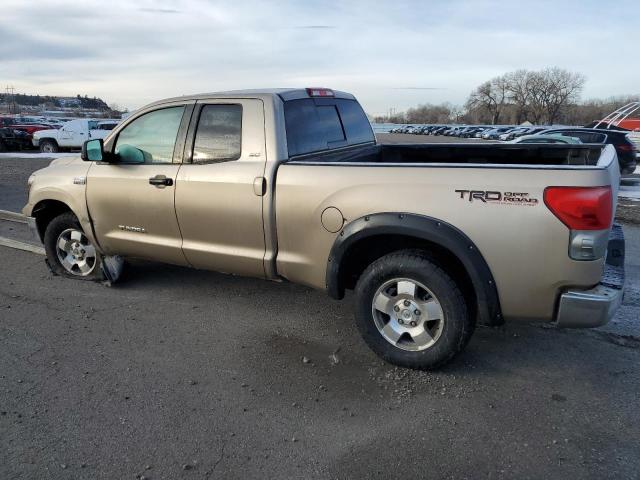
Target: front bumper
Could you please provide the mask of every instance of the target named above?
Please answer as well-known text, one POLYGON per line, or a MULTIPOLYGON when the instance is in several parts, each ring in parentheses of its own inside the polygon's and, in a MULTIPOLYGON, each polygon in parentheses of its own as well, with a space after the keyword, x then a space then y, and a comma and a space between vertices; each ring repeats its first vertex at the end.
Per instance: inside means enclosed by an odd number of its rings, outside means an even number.
POLYGON ((31 140, 32 145, 35 147, 39 147, 39 143, 40 139, 38 138, 33 137, 31 140))
POLYGON ((599 284, 590 290, 568 290, 560 296, 559 304, 556 319, 557 326, 565 328, 589 328, 602 326, 612 319, 622 302, 624 282, 624 235, 622 229, 619 225, 613 225, 610 235, 604 272, 599 284))

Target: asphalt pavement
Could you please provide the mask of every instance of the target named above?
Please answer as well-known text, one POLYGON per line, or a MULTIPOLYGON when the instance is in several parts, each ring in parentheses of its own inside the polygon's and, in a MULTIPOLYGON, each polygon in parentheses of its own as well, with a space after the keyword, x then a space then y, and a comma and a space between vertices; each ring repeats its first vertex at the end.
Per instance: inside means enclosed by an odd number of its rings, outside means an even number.
MULTIPOLYGON (((346 478, 565 479, 637 478, 640 467, 640 416, 638 412, 640 340, 636 323, 640 314, 640 227, 626 224, 628 281, 624 304, 614 322, 600 330, 563 330, 540 324, 509 324, 500 328, 479 327, 465 352, 443 370, 430 373, 395 368, 380 361, 361 341, 353 322, 353 297, 334 302, 321 292, 286 283, 274 283, 146 262, 132 262, 123 281, 113 287, 50 275, 41 256, 0 246, 0 479, 17 479, 346 478)), ((13 168, 12 180, 7 180, 4 159, 0 166, 0 210, 22 202, 25 191, 15 183, 29 176, 23 163, 13 168)), ((0 223, 0 236, 25 235, 20 224, 0 223)))

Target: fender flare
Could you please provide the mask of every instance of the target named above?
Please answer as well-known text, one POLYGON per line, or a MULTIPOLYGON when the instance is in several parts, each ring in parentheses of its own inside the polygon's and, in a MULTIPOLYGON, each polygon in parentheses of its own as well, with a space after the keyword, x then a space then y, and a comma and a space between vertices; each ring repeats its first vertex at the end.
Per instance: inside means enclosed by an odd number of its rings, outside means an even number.
POLYGON ((326 286, 329 296, 336 299, 343 299, 345 288, 340 276, 340 271, 345 255, 351 246, 364 238, 380 235, 402 235, 427 241, 447 250, 457 258, 465 268, 474 288, 477 301, 478 322, 488 325, 501 325, 503 321, 497 289, 492 273, 482 254, 473 242, 460 230, 447 222, 427 216, 397 212, 371 214, 357 219, 345 226, 334 242, 328 260, 326 275, 326 286))

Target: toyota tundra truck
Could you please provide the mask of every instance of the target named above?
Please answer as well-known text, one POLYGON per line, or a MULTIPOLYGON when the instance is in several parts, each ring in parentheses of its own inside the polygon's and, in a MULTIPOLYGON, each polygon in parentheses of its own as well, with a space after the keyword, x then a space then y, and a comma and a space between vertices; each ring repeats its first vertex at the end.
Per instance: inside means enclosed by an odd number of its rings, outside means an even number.
POLYGON ((127 257, 307 285, 340 300, 351 290, 357 327, 370 348, 388 362, 412 368, 431 369, 445 364, 465 347, 477 324, 499 325, 506 321, 544 321, 563 327, 596 327, 609 321, 621 303, 624 277, 624 237, 613 221, 619 183, 619 168, 614 148, 608 145, 472 144, 379 145, 363 110, 351 94, 322 88, 235 91, 173 98, 150 104, 123 121, 105 138, 86 141, 80 158, 61 158, 29 177, 29 200, 23 211, 46 251, 48 265, 54 273, 72 278, 115 281, 127 257))

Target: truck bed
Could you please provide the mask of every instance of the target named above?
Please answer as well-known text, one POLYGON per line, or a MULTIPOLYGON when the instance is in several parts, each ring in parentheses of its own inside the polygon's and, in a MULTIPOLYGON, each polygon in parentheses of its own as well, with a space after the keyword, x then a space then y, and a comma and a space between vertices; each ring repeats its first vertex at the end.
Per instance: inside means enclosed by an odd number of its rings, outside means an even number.
POLYGON ((603 150, 603 145, 545 145, 523 144, 479 144, 405 144, 357 146, 353 148, 292 157, 290 161, 308 164, 341 163, 396 164, 470 164, 553 166, 596 166, 603 150))

